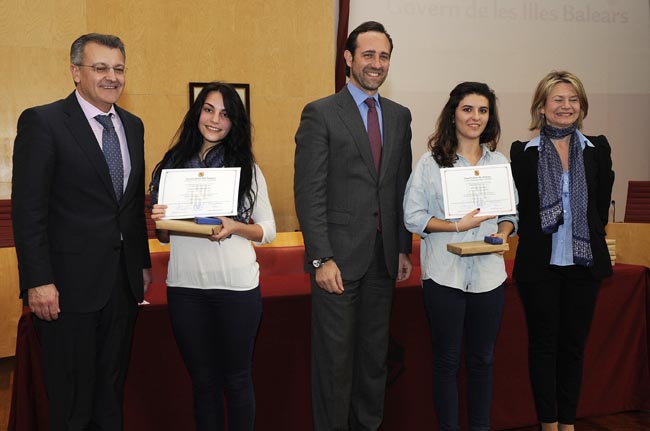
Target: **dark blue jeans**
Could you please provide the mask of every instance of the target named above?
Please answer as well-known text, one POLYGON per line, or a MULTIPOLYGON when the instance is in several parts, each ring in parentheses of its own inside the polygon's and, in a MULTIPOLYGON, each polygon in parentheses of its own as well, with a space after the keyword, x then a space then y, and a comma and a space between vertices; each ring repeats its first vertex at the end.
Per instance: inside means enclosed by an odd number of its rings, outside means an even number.
POLYGON ((170 316, 176 341, 192 380, 196 427, 197 431, 225 430, 227 409, 228 431, 252 431, 254 427, 255 401, 251 371, 253 350, 262 310, 260 287, 247 291, 233 291, 217 289, 208 290, 173 287, 168 287, 167 291, 170 316), (226 406, 224 410, 224 396, 226 406))
POLYGON ((491 291, 484 293, 467 293, 457 289, 440 285, 428 279, 423 281, 424 300, 430 325, 434 355, 433 392, 440 431, 455 431, 459 429, 458 395, 457 378, 462 348, 463 334, 465 338, 467 378, 467 398, 469 431, 489 430, 492 384, 493 352, 500 325, 504 301, 504 284, 491 291))

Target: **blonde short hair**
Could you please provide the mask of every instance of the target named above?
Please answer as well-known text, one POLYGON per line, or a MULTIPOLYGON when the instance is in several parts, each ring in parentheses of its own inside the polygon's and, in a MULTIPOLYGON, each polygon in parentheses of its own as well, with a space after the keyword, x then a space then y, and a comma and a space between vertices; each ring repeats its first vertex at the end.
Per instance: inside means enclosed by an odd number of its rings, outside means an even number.
POLYGON ((576 91, 580 104, 581 111, 578 118, 575 123, 577 128, 581 129, 583 120, 587 117, 588 111, 588 101, 586 93, 582 83, 578 77, 571 73, 566 71, 552 71, 543 78, 537 86, 532 102, 530 110, 531 114, 531 122, 529 130, 537 130, 542 128, 545 124, 545 116, 540 112, 546 102, 546 100, 553 87, 559 83, 566 83, 572 85, 576 91))

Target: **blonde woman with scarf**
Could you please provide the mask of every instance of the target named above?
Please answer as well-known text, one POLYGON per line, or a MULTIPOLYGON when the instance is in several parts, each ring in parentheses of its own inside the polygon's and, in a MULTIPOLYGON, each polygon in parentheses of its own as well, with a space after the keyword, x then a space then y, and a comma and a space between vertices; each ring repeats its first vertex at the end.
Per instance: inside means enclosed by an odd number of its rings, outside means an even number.
POLYGON ((582 82, 573 74, 563 71, 549 73, 538 84, 531 107, 531 130, 538 130, 540 134, 528 142, 513 142, 511 150, 512 172, 519 195, 519 240, 513 274, 523 303, 527 321, 529 341, 529 371, 538 418, 544 431, 573 431, 580 391, 584 350, 592 319, 601 280, 613 273, 605 240, 605 232, 614 177, 609 144, 605 136, 586 136, 579 131, 588 112, 588 101, 582 82))

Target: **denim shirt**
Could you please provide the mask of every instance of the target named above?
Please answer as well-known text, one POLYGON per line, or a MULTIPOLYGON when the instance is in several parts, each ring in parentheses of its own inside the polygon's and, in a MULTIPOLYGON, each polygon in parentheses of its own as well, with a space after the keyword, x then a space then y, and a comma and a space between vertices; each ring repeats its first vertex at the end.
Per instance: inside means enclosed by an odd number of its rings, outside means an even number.
MULTIPOLYGON (((430 279, 442 285, 473 293, 481 293, 495 289, 505 281, 507 276, 503 256, 495 253, 467 256, 459 256, 447 251, 446 244, 457 242, 480 241, 486 236, 497 232, 499 222, 509 221, 514 225, 513 236, 517 229, 518 221, 517 215, 505 215, 485 221, 479 227, 463 232, 425 232, 426 225, 432 217, 444 219, 444 203, 442 189, 440 168, 429 151, 420 158, 408 181, 404 201, 404 217, 406 228, 421 237, 420 255, 422 279, 430 279)), ((476 166, 508 164, 508 160, 502 153, 489 151, 486 146, 482 144, 483 154, 476 166)), ((454 167, 471 166, 467 159, 459 155, 454 167)), ((518 194, 515 188, 515 198, 518 203, 518 194)), ((452 222, 460 219, 451 219, 452 222)))
MULTIPOLYGON (((550 264, 560 266, 567 266, 574 265, 573 258, 573 244, 572 221, 570 191, 569 186, 570 178, 568 172, 563 172, 562 177, 562 192, 563 224, 559 226, 557 232, 552 234, 552 250, 550 264)), ((595 147, 581 132, 577 131, 583 152, 586 146, 595 147)), ((528 143, 525 148, 536 147, 539 149, 540 139, 538 135, 528 143)))

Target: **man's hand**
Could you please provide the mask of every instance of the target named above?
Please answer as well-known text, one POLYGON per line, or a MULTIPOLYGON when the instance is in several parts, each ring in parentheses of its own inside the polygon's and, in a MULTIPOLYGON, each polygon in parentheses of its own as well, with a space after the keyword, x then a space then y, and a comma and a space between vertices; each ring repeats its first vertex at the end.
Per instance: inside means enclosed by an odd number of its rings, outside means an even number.
POLYGON ((28 305, 31 311, 40 319, 48 321, 57 320, 60 312, 59 303, 59 293, 54 284, 48 284, 28 289, 28 305))
POLYGON ((151 270, 150 268, 144 268, 143 271, 143 283, 144 293, 146 294, 148 290, 149 287, 153 281, 151 270))
POLYGON ((413 267, 412 263, 411 263, 409 255, 404 253, 400 253, 399 255, 397 281, 399 282, 407 279, 410 277, 413 267))
POLYGON ((316 282, 320 288, 330 293, 333 293, 338 295, 342 294, 344 290, 340 271, 334 260, 330 259, 324 263, 320 267, 315 270, 315 278, 316 282))

